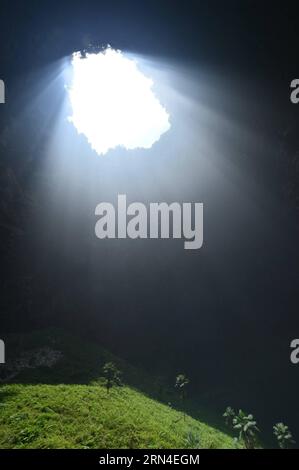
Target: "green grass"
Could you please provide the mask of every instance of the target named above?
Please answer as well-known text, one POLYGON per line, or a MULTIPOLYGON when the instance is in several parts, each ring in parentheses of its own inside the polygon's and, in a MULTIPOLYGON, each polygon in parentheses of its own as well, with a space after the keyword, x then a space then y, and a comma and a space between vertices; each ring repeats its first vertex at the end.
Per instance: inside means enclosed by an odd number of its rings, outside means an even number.
POLYGON ((98 385, 27 385, 15 384, 1 387, 2 402, 1 411, 0 444, 2 448, 165 448, 186 448, 186 437, 190 430, 198 436, 202 447, 207 448, 218 448, 233 447, 233 440, 224 434, 188 416, 184 419, 181 413, 176 411, 165 405, 159 403, 128 387, 119 387, 112 389, 108 395, 104 386, 98 385))
MULTIPOLYGON (((118 361, 102 349, 91 346, 83 349, 80 341, 55 332, 55 347, 63 351, 63 358, 52 368, 29 369, 20 373, 14 382, 0 385, 0 448, 156 448, 160 449, 181 448, 188 448, 187 437, 190 431, 199 438, 201 448, 233 448, 235 445, 232 437, 169 406, 150 396, 155 396, 155 381, 122 361, 118 361), (101 378, 101 364, 110 359, 115 359, 124 372, 125 385, 121 387, 113 387, 108 395, 101 378)), ((32 348, 52 341, 53 332, 46 336, 39 334, 22 341, 22 347, 32 348)))

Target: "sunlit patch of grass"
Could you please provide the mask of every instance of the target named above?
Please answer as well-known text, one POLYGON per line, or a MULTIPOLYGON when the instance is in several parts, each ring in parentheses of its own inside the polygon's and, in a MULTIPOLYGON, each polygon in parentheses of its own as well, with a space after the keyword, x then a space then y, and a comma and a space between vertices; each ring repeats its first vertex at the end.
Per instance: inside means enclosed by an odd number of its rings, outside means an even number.
POLYGON ((198 437, 201 448, 234 448, 234 442, 231 437, 187 415, 184 420, 181 413, 129 387, 114 387, 108 395, 104 386, 98 384, 90 385, 51 385, 39 384, 35 385, 14 384, 10 385, 2 385, 0 389, 1 402, 0 413, 0 448, 166 448, 188 448, 187 435, 191 432, 198 437))
POLYGON ((9 348, 11 355, 18 357, 25 351, 34 351, 44 347, 62 352, 61 356, 55 367, 41 367, 24 369, 13 378, 14 382, 0 385, 0 448, 176 448, 191 448, 193 440, 199 448, 235 448, 235 443, 232 437, 201 421, 203 414, 195 411, 189 405, 182 411, 175 410, 175 406, 182 406, 164 383, 159 382, 141 370, 114 356, 97 345, 83 341, 60 330, 47 330, 9 338, 9 348), (104 364, 112 361, 122 373, 124 386, 115 386, 107 393, 103 372, 104 364), (172 402, 171 408, 165 403, 172 402))

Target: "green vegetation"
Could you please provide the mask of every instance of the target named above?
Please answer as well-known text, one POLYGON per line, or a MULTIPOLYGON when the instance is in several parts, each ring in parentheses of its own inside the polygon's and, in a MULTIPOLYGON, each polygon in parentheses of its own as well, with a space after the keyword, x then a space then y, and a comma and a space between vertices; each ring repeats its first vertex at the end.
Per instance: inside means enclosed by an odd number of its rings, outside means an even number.
MULTIPOLYGON (((260 431, 252 414, 247 415, 241 409, 237 415, 232 407, 228 406, 223 415, 226 426, 233 430, 237 430, 239 434, 236 441, 243 442, 245 447, 248 449, 255 449, 258 445, 257 435, 260 431)), ((277 440, 279 448, 284 449, 290 448, 296 443, 288 427, 282 423, 278 423, 273 426, 273 433, 277 440)))
POLYGON ((103 374, 105 378, 106 382, 106 386, 107 392, 108 394, 111 387, 112 389, 113 385, 121 386, 121 373, 120 371, 113 362, 108 362, 104 365, 103 370, 103 374))
POLYGON ((172 407, 158 401, 160 385, 152 378, 100 348, 54 330, 45 334, 38 333, 20 337, 13 337, 7 343, 10 351, 15 351, 15 356, 3 371, 2 380, 0 387, 0 448, 188 448, 234 448, 234 441, 232 437, 199 420, 193 418, 181 408, 176 410, 176 402, 172 400, 172 407), (122 372, 122 387, 106 385, 108 379, 115 385, 120 371, 122 372), (185 420, 181 419, 183 412, 187 414, 185 420))
MULTIPOLYGON (((160 449, 183 448, 189 449, 208 448, 242 448, 253 449, 261 446, 257 439, 259 430, 252 414, 247 414, 240 410, 236 414, 233 408, 227 407, 223 415, 229 433, 237 431, 237 439, 204 422, 203 415, 186 396, 186 388, 190 381, 183 373, 176 376, 175 389, 178 393, 177 400, 173 388, 169 387, 162 377, 157 378, 150 376, 111 354, 103 349, 57 330, 49 330, 45 332, 11 337, 7 342, 11 360, 0 371, 0 448, 156 448, 160 449)), ((282 423, 278 423, 272 428, 280 449, 291 448, 295 442, 289 428, 282 423)))
POLYGON ((30 385, 14 384, 1 387, 0 448, 183 448, 191 446, 186 440, 191 428, 193 434, 199 436, 201 447, 225 448, 233 446, 233 439, 214 429, 189 417, 176 423, 180 413, 162 404, 127 386, 112 388, 108 396, 104 385, 30 385))
POLYGON ((198 437, 199 436, 193 433, 195 432, 189 431, 187 435, 186 442, 188 448, 195 449, 199 449, 200 447, 200 438, 198 437))
POLYGON ((226 409, 225 413, 224 411, 223 418, 224 416, 226 426, 230 427, 228 428, 233 428, 233 421, 235 417, 235 413, 233 409, 229 406, 226 409))
MULTIPOLYGON (((176 378, 175 387, 179 392, 179 397, 183 404, 186 397, 186 387, 189 383, 189 379, 183 374, 179 374, 176 378)), ((183 417, 185 420, 185 414, 183 411, 183 417)))
POLYGON ((176 378, 175 386, 179 391, 180 398, 183 400, 186 396, 186 387, 189 383, 189 379, 183 374, 179 374, 176 378))
POLYGON ((256 445, 256 436, 259 431, 253 416, 254 415, 250 414, 246 415, 241 409, 239 412, 233 419, 233 428, 239 432, 239 440, 244 442, 246 449, 254 449, 256 445))
POLYGON ((237 415, 232 407, 227 407, 225 412, 223 415, 226 425, 234 430, 238 431, 238 438, 235 440, 243 443, 246 449, 253 449, 257 447, 257 435, 260 431, 259 430, 252 414, 248 414, 248 415, 241 410, 240 409, 237 415))
POLYGON ((291 433, 288 427, 282 423, 278 423, 273 427, 273 431, 278 443, 279 448, 283 449, 287 449, 292 447, 295 442, 291 433))

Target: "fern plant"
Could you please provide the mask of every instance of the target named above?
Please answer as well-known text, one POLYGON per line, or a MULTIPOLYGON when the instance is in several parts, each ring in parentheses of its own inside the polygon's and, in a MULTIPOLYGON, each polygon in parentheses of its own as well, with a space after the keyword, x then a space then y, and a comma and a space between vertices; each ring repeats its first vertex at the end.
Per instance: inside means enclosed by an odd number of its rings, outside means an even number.
POLYGON ((198 435, 191 431, 189 431, 186 438, 186 444, 187 448, 194 449, 199 449, 200 447, 200 440, 198 435))

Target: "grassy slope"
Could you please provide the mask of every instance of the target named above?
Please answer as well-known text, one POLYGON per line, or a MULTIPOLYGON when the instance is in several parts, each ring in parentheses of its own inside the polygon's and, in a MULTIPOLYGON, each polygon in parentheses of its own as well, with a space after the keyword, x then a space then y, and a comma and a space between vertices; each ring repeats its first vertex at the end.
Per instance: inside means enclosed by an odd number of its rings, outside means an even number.
MULTIPOLYGON (((0 448, 187 448, 186 437, 190 431, 199 437, 201 448, 227 448, 234 447, 233 438, 189 416, 183 417, 182 413, 150 397, 155 395, 155 381, 123 362, 118 360, 105 351, 82 343, 59 332, 46 334, 37 334, 22 340, 21 348, 32 348, 47 344, 63 351, 64 356, 54 368, 28 369, 22 372, 12 384, 4 384, 0 386, 0 448), (101 366, 105 361, 113 359, 124 372, 125 386, 113 388, 108 395, 100 377, 101 366)), ((13 345, 16 350, 19 340, 13 345)))

